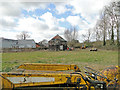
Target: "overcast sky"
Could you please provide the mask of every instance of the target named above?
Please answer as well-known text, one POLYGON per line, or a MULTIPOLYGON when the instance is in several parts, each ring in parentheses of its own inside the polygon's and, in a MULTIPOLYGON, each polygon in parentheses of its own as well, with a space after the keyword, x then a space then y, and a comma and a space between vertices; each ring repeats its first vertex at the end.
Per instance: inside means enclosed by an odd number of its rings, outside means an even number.
POLYGON ((86 33, 86 30, 89 28, 95 27, 94 26, 96 22, 98 18, 99 20, 99 14, 103 7, 108 4, 111 0, 42 0, 38 2, 30 2, 30 0, 22 0, 25 2, 18 2, 19 0, 14 1, 16 2, 7 2, 7 0, 3 0, 3 3, 1 0, 0 5, 0 37, 2 37, 12 39, 16 39, 16 35, 20 33, 22 31, 28 31, 31 36, 30 39, 34 39, 37 43, 38 42, 44 39, 45 39, 49 40, 57 34, 58 34, 64 37, 64 31, 66 28, 70 28, 72 26, 76 26, 78 29, 79 36, 78 39, 81 43, 82 40, 81 35, 86 33))

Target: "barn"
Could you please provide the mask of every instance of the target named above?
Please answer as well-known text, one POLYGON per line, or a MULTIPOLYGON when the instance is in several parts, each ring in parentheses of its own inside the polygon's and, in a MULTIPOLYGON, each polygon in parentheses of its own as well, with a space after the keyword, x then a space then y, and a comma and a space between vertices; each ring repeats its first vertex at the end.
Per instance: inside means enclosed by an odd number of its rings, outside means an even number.
POLYGON ((1 38, 0 39, 1 48, 36 48, 36 45, 34 40, 33 39, 25 40, 15 40, 11 39, 1 38))
POLYGON ((57 51, 61 50, 62 51, 67 49, 67 41, 62 38, 62 37, 57 34, 55 37, 54 37, 48 42, 49 46, 49 50, 53 50, 57 51))
POLYGON ((33 39, 30 39, 26 40, 18 40, 18 44, 19 48, 36 48, 36 44, 34 40, 33 39))
POLYGON ((19 41, 15 40, 3 38, 0 38, 1 49, 2 48, 13 48, 17 46, 17 42, 19 41))

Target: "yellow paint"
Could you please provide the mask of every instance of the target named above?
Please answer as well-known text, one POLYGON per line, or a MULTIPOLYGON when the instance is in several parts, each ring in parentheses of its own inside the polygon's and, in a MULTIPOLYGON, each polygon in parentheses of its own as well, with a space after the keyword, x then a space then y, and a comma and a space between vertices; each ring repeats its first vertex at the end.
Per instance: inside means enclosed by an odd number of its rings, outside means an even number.
POLYGON ((21 65, 17 68, 19 69, 30 70, 37 70, 50 71, 60 71, 69 70, 80 71, 79 67, 78 66, 73 64, 72 65, 68 65, 54 64, 47 64, 33 63, 26 63, 21 65))
MULTIPOLYGON (((90 85, 90 83, 86 84, 86 83, 82 77, 81 74, 84 76, 86 76, 80 72, 77 72, 77 74, 75 74, 76 71, 80 71, 81 70, 77 67, 79 66, 73 65, 68 65, 52 64, 42 64, 36 63, 38 64, 34 63, 31 64, 29 63, 26 64, 23 64, 18 67, 18 71, 14 72, 4 72, 0 74, 0 80, 2 81, 0 85, 1 85, 0 87, 5 88, 10 88, 10 89, 19 87, 32 86, 50 85, 61 84, 68 84, 75 85, 79 82, 77 81, 80 80, 80 85, 85 85, 87 88, 87 90, 90 85), (44 78, 48 81, 46 81, 43 79, 41 78, 44 78), (14 80, 11 79, 14 78, 14 80), (70 71, 73 70, 75 71, 70 71), (21 71, 22 69, 22 73, 21 71), (31 80, 32 78, 32 82, 31 80), (70 72, 67 72, 68 71, 70 72), (36 78, 38 79, 35 79, 36 78), (33 80, 34 79, 36 80, 33 80)), ((95 90, 93 86, 92 85, 92 90, 95 90)), ((73 90, 71 89, 76 87, 71 87, 70 87, 71 90, 73 90)), ((81 87, 77 87, 80 90, 81 87)), ((65 87, 64 89, 66 89, 65 87)))
POLYGON ((107 78, 108 79, 100 78, 99 76, 99 80, 105 81, 107 85, 112 85, 113 83, 113 86, 115 82, 116 83, 115 79, 114 81, 115 76, 117 80, 118 78, 118 80, 117 84, 120 85, 120 77, 119 79, 120 75, 120 71, 118 70, 120 70, 120 66, 116 66, 116 67, 111 68, 113 69, 106 69, 102 71, 102 75, 103 73, 107 78), (107 80, 107 79, 111 80, 109 83, 107 80))
POLYGON ((4 77, 5 76, 0 75, 0 89, 3 88, 11 90, 14 86, 9 80, 4 77))
POLYGON ((32 83, 26 83, 14 84, 14 87, 31 86, 44 85, 49 85, 53 84, 51 85, 58 84, 62 84, 67 83, 68 77, 72 78, 71 79, 71 80, 70 84, 74 84, 77 83, 77 78, 81 78, 81 84, 85 84, 85 83, 81 76, 77 74, 72 74, 74 75, 69 74, 65 74, 55 73, 47 73, 33 74, 23 73, 20 75, 17 73, 12 74, 14 73, 3 73, 1 74, 5 77, 25 77, 23 76, 28 77, 54 77, 55 79, 55 81, 53 82, 39 82, 35 83, 31 82, 32 83))

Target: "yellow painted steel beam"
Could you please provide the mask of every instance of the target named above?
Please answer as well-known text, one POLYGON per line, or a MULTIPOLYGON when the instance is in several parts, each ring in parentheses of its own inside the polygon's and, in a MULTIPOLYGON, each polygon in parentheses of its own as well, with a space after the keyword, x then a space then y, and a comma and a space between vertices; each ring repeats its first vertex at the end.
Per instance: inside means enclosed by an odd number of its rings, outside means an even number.
MULTIPOLYGON (((27 64, 23 64, 18 67, 18 71, 14 72, 4 72, 0 74, 0 80, 2 80, 2 84, 1 85, 0 83, 1 87, 5 88, 9 88, 14 89, 12 88, 31 87, 31 86, 34 87, 44 86, 57 85, 65 85, 70 84, 68 85, 73 85, 72 89, 73 88, 77 88, 76 87, 80 89, 81 87, 82 89, 82 85, 88 88, 86 89, 89 90, 89 87, 93 89, 91 90, 95 90, 94 87, 95 86, 91 86, 91 82, 87 81, 84 77, 86 76, 80 72, 80 70, 77 65, 71 64, 73 65, 69 65, 53 64, 48 64, 32 63, 25 63, 27 64), (70 70, 75 70, 73 71, 70 70), (22 70, 24 71, 21 71, 22 70), (67 72, 68 71, 70 72, 67 72), (77 86, 78 85, 80 86, 77 86)), ((64 86, 63 88, 65 89, 64 86)))
POLYGON ((21 65, 17 68, 19 69, 30 70, 37 70, 50 71, 61 71, 70 70, 74 70, 76 72, 80 72, 80 70, 78 66, 73 64, 69 65, 53 64, 48 64, 34 63, 26 63, 21 65))
POLYGON ((73 84, 73 85, 77 83, 79 78, 80 80, 80 84, 85 85, 86 85, 85 81, 83 80, 81 75, 77 74, 69 74, 53 73, 42 73, 38 74, 37 72, 37 74, 33 73, 35 74, 29 73, 19 73, 15 72, 17 73, 7 72, 9 73, 2 73, 2 75, 5 79, 6 78, 7 81, 11 81, 10 82, 7 86, 6 84, 6 87, 10 85, 12 85, 15 87, 13 88, 18 87, 31 86, 35 86, 48 85, 63 84, 73 84))
POLYGON ((0 89, 2 90, 3 88, 11 90, 14 86, 13 83, 1 74, 0 75, 0 89))

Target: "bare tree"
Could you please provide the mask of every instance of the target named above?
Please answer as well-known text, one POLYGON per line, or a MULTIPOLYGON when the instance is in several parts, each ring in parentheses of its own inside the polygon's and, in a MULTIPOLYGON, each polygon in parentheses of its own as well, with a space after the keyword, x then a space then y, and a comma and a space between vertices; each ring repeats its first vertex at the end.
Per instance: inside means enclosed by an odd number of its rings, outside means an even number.
POLYGON ((77 40, 78 36, 78 32, 76 28, 77 27, 71 27, 70 29, 66 29, 64 32, 64 37, 65 37, 67 41, 71 42, 73 40, 77 40))
POLYGON ((27 31, 23 31, 18 35, 16 35, 17 39, 23 40, 27 40, 25 39, 30 38, 30 36, 28 32, 27 31))
POLYGON ((112 3, 104 7, 104 9, 102 11, 100 16, 101 16, 97 23, 96 24, 95 28, 96 34, 96 40, 97 40, 100 33, 97 32, 102 31, 101 37, 103 38, 103 46, 107 45, 106 44, 106 40, 108 39, 112 42, 109 44, 114 45, 115 41, 114 43, 115 38, 117 38, 117 45, 119 45, 120 44, 119 41, 119 20, 117 19, 119 19, 117 14, 116 13, 116 9, 119 8, 120 8, 120 3, 116 1, 117 2, 110 2, 112 3), (115 35, 116 34, 118 35, 115 35))
POLYGON ((77 40, 78 36, 78 32, 76 27, 71 27, 70 29, 66 29, 64 32, 64 36, 68 42, 68 45, 71 47, 75 47, 75 45, 80 41, 77 40))
POLYGON ((89 43, 91 39, 92 34, 92 30, 93 29, 89 28, 86 33, 87 34, 82 34, 82 36, 84 39, 84 41, 87 41, 89 43))
MULTIPOLYGON (((100 30, 101 33, 99 33, 100 34, 100 38, 101 36, 103 40, 103 46, 107 45, 106 44, 107 34, 107 20, 108 18, 106 13, 107 9, 106 11, 106 5, 103 10, 101 12, 100 16, 100 20, 98 21, 96 25, 96 29, 99 30, 100 30)), ((98 30, 97 32, 97 34, 98 34, 98 30)))
POLYGON ((93 30, 94 30, 94 34, 96 34, 94 36, 96 40, 97 41, 103 40, 102 39, 101 35, 102 33, 102 32, 99 26, 100 22, 100 20, 98 20, 93 30))
POLYGON ((103 35, 103 46, 107 45, 106 44, 107 34, 107 18, 108 20, 107 16, 106 12, 107 14, 107 9, 106 8, 108 7, 105 6, 101 14, 101 21, 100 25, 103 35))
POLYGON ((106 14, 108 18, 107 19, 107 28, 111 33, 111 39, 110 37, 111 41, 111 45, 114 44, 114 40, 115 34, 114 36, 115 30, 115 18, 116 20, 115 15, 114 9, 115 7, 115 2, 113 2, 108 6, 106 8, 106 13, 104 14, 106 14))
POLYGON ((65 37, 67 41, 71 41, 71 31, 68 29, 67 28, 64 32, 64 37, 65 37))
MULTIPOLYGON (((117 36, 117 45, 119 45, 120 44, 119 41, 119 25, 120 17, 119 19, 120 11, 120 1, 116 2, 112 2, 109 7, 110 7, 110 10, 112 10, 111 15, 111 16, 113 23, 113 27, 112 25, 114 31, 115 30, 116 30, 117 36), (119 15, 115 12, 118 10, 119 15)), ((111 37, 112 37, 112 36, 111 35, 111 37)))
POLYGON ((114 11, 115 15, 115 22, 117 33, 117 44, 119 47, 120 43, 120 40, 119 42, 120 38, 120 34, 119 36, 120 30, 119 32, 120 28, 120 1, 116 2, 115 3, 115 11, 114 9, 115 13, 114 11), (119 13, 116 13, 117 12, 119 13))
POLYGON ((48 47, 48 41, 45 39, 43 39, 43 40, 39 42, 41 44, 47 47, 48 47))
POLYGON ((72 40, 77 40, 78 36, 78 32, 76 28, 77 27, 73 27, 72 29, 71 27, 71 31, 73 31, 72 34, 72 40))

